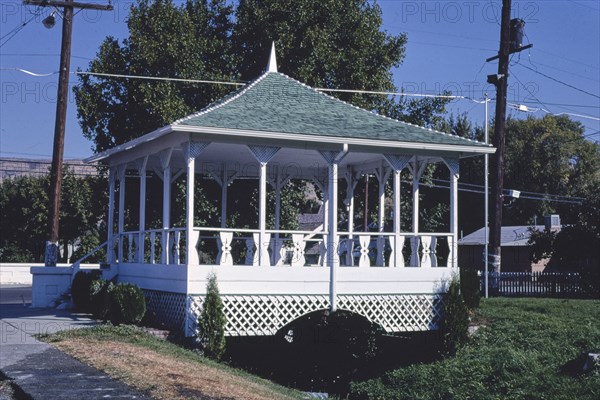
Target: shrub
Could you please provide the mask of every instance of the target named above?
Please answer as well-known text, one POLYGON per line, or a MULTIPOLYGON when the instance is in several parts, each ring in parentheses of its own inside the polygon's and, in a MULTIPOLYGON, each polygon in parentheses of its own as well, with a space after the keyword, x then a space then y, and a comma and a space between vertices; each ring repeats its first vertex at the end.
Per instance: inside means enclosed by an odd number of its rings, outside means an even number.
POLYGON ((199 319, 199 339, 207 356, 216 360, 220 359, 224 353, 226 345, 224 332, 226 321, 223 309, 223 305, 218 288, 216 275, 212 272, 208 277, 207 287, 207 292, 206 296, 199 319))
POLYGON ((446 296, 445 294, 444 303, 443 317, 441 325, 441 331, 445 352, 449 355, 454 355, 458 349, 468 340, 468 326, 469 320, 468 309, 460 292, 460 284, 456 275, 451 281, 446 296))
POLYGON ((133 284, 119 283, 110 290, 110 304, 109 319, 114 325, 125 324, 135 324, 140 322, 146 311, 145 297, 143 291, 137 286, 133 284))
POLYGON ((109 319, 109 315, 111 304, 111 295, 114 285, 111 281, 107 281, 102 279, 99 279, 92 282, 90 289, 91 307, 91 312, 96 319, 100 319, 105 321, 109 319))
POLYGON ((480 289, 481 284, 477 269, 470 267, 466 268, 461 266, 460 271, 460 289, 465 303, 469 309, 473 310, 479 307, 480 303, 481 296, 480 289))
POLYGON ((78 271, 73 280, 71 288, 71 295, 73 303, 78 310, 85 312, 91 312, 91 308, 92 300, 90 294, 90 290, 92 283, 100 277, 102 271, 95 270, 91 271, 78 271))

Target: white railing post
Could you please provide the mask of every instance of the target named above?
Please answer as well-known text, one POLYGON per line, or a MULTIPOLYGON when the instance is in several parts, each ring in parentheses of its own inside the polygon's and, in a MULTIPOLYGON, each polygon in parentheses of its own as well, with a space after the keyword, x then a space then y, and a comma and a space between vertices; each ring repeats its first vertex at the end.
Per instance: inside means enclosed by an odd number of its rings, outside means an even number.
POLYGON ((303 234, 292 234, 292 239, 294 248, 293 249, 293 253, 291 263, 291 267, 301 267, 306 264, 305 253, 306 242, 305 242, 303 234))
POLYGON ((217 239, 218 245, 218 251, 217 264, 224 266, 229 266, 233 265, 233 260, 231 252, 232 248, 231 245, 233 237, 233 232, 220 232, 217 239))

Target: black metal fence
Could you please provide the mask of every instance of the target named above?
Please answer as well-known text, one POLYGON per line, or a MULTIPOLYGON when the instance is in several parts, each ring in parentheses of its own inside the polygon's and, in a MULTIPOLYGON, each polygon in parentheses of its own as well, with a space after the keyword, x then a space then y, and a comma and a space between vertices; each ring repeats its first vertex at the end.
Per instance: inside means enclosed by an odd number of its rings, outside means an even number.
MULTIPOLYGON (((587 286, 583 280, 582 276, 578 273, 544 272, 502 272, 500 273, 489 273, 488 286, 491 295, 492 294, 503 296, 515 296, 522 297, 526 296, 539 297, 553 297, 574 298, 589 297, 587 286)), ((484 274, 481 274, 481 280, 482 294, 485 287, 484 274)))

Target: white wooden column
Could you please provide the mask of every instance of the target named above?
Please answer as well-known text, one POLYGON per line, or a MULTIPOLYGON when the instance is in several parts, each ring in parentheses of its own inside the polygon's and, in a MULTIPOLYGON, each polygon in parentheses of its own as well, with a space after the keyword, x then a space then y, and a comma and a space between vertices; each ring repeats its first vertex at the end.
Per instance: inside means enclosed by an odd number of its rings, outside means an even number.
MULTIPOLYGON (((378 180, 379 203, 378 210, 378 231, 383 233, 385 225, 385 184, 390 174, 391 170, 384 167, 383 162, 381 166, 375 170, 375 174, 378 180)), ((376 265, 381 266, 385 265, 384 258, 385 242, 383 236, 379 236, 377 239, 377 252, 376 265)))
POLYGON ((161 264, 169 264, 170 260, 169 247, 170 210, 171 196, 171 169, 170 164, 173 148, 165 149, 159 154, 161 165, 163 172, 163 202, 162 223, 161 246, 161 264))
POLYGON ((208 145, 210 143, 190 141, 183 145, 187 176, 186 177, 186 265, 199 265, 199 260, 198 253, 196 248, 199 237, 199 233, 194 230, 194 203, 195 181, 195 160, 208 145))
POLYGON ((401 172, 409 163, 411 156, 403 155, 394 155, 386 154, 384 156, 393 169, 394 212, 393 223, 394 239, 390 243, 395 243, 391 246, 393 251, 390 255, 390 266, 399 267, 404 267, 405 265, 402 251, 405 239, 400 235, 401 231, 401 172))
POLYGON ((266 232, 266 221, 267 175, 267 165, 280 148, 279 147, 259 146, 247 146, 259 163, 260 168, 259 175, 259 231, 257 247, 258 257, 258 262, 259 266, 263 266, 270 265, 269 255, 268 250, 270 239, 266 232))
POLYGON ((419 213, 420 209, 419 204, 419 183, 426 166, 426 162, 415 159, 412 165, 411 171, 413 176, 413 207, 412 224, 413 236, 411 242, 411 258, 410 265, 418 267, 420 266, 419 248, 420 241, 419 234, 419 213))
POLYGON ((452 236, 452 241, 449 245, 450 251, 448 262, 448 266, 454 268, 458 268, 458 243, 457 245, 458 237, 458 191, 459 169, 459 159, 449 159, 445 158, 444 161, 450 172, 450 229, 452 236))
POLYGON ((108 227, 107 238, 107 247, 106 262, 110 264, 115 261, 114 246, 114 231, 115 193, 115 176, 116 172, 114 167, 110 167, 109 174, 109 187, 108 189, 109 193, 108 218, 107 223, 108 227))
POLYGON ((353 266, 354 262, 353 252, 354 248, 354 234, 353 236, 354 228, 354 192, 358 182, 353 170, 350 167, 346 172, 344 177, 347 183, 346 203, 348 214, 348 236, 346 248, 346 265, 353 266))
POLYGON ((330 269, 330 289, 329 293, 330 305, 330 311, 334 313, 337 309, 337 270, 339 266, 338 245, 337 222, 337 202, 338 180, 338 169, 340 161, 348 154, 347 145, 344 145, 344 150, 340 152, 334 151, 320 151, 322 156, 328 164, 328 200, 329 202, 327 224, 328 237, 327 252, 327 265, 330 269))
POLYGON ((145 237, 146 194, 146 168, 148 159, 147 155, 136 161, 136 168, 137 166, 140 181, 139 196, 139 233, 137 255, 137 263, 144 263, 145 237))
MULTIPOLYGON (((323 204, 322 202, 323 218, 322 225, 324 231, 327 231, 327 227, 329 211, 329 184, 328 180, 324 176, 320 176, 318 171, 313 177, 313 182, 319 189, 323 195, 323 204)), ((320 243, 319 248, 319 254, 318 265, 322 266, 326 265, 327 254, 328 248, 327 243, 328 239, 328 235, 324 234, 320 243)))
MULTIPOLYGON (((283 187, 290 178, 290 175, 282 176, 281 168, 278 166, 274 177, 268 181, 275 190, 275 204, 274 227, 276 231, 280 230, 281 226, 281 192, 283 187)), ((282 258, 283 239, 280 238, 280 234, 279 232, 275 232, 272 249, 271 260, 272 265, 277 266, 282 265, 284 261, 282 258)))
POLYGON ((119 199, 118 222, 118 226, 117 230, 118 234, 118 262, 120 263, 124 262, 123 242, 124 240, 123 234, 124 232, 124 222, 125 200, 125 185, 126 165, 121 165, 117 167, 117 172, 119 183, 119 199))
POLYGON ((226 217, 227 219, 227 213, 228 191, 228 187, 229 181, 227 168, 227 164, 223 162, 222 168, 221 189, 221 228, 226 228, 227 222, 226 217))

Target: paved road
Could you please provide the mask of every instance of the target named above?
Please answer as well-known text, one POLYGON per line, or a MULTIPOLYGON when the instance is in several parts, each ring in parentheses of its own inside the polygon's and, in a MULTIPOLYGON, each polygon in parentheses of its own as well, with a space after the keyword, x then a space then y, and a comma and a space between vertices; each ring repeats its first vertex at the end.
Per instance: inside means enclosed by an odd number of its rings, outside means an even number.
POLYGON ((32 293, 31 292, 31 285, 4 285, 0 284, 0 305, 11 304, 20 304, 25 306, 31 304, 32 293))
POLYGON ((107 375, 76 360, 46 343, 38 341, 34 336, 38 334, 48 334, 63 330, 76 329, 97 324, 87 316, 62 310, 48 309, 33 309, 29 307, 31 296, 31 287, 25 286, 1 285, 0 290, 0 371, 12 380, 29 396, 34 399, 92 399, 123 398, 146 399, 146 397, 107 375))

